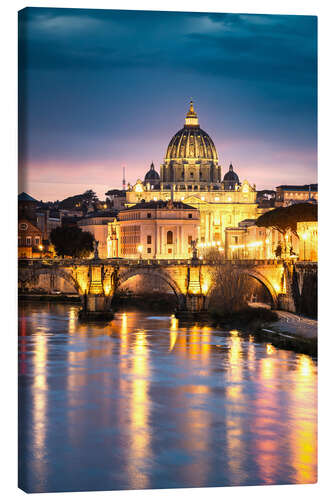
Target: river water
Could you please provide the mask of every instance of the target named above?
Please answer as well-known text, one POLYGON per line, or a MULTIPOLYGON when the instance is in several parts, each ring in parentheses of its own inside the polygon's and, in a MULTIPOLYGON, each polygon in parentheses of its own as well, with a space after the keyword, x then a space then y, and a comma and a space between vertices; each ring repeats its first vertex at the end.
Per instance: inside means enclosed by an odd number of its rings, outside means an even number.
POLYGON ((100 324, 81 324, 77 318, 78 305, 25 303, 19 307, 19 486, 28 492, 100 490, 298 483, 312 483, 316 481, 316 405, 317 363, 309 356, 275 348, 267 343, 259 342, 251 335, 204 326, 182 324, 174 317, 131 311, 117 314, 112 322, 100 324))

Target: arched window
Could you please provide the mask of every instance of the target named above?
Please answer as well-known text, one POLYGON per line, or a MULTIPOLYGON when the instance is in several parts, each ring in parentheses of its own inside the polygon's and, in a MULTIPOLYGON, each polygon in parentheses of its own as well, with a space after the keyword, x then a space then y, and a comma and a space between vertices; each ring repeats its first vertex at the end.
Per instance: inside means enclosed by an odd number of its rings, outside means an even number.
POLYGON ((167 234, 167 244, 173 244, 173 233, 172 231, 168 231, 167 234))

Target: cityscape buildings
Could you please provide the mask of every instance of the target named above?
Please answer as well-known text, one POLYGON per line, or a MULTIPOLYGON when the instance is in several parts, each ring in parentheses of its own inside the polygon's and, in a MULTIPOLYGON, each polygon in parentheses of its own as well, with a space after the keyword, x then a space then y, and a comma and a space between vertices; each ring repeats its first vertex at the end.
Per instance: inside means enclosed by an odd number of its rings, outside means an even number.
POLYGON ((317 223, 313 221, 298 225, 297 234, 289 232, 287 243, 283 240, 284 236, 274 228, 257 228, 256 219, 264 213, 277 207, 284 207, 297 203, 317 203, 318 195, 317 184, 302 185, 280 185, 274 190, 256 191, 256 185, 241 179, 231 163, 225 170, 221 163, 213 140, 200 126, 198 116, 191 101, 183 127, 173 135, 167 147, 165 157, 158 173, 153 162, 144 176, 144 180, 139 179, 126 187, 125 172, 123 168, 123 189, 109 189, 104 202, 94 198, 93 192, 88 191, 83 195, 77 195, 58 203, 55 207, 36 200, 26 193, 19 194, 19 257, 26 258, 51 256, 53 250, 50 241, 50 233, 52 229, 61 225, 78 225, 82 230, 91 232, 99 244, 99 258, 184 259, 191 257, 194 245, 198 248, 199 257, 204 258, 210 249, 215 248, 227 259, 276 259, 278 246, 284 247, 285 257, 316 260, 317 223))

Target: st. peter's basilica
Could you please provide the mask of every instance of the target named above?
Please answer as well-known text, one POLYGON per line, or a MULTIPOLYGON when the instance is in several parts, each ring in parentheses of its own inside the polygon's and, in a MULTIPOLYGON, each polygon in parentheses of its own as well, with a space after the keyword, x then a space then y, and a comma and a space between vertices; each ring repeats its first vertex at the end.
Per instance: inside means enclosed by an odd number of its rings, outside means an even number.
MULTIPOLYGON (((170 140, 163 163, 160 167, 160 175, 152 163, 142 182, 139 178, 133 186, 128 185, 125 204, 127 208, 119 213, 119 221, 126 219, 126 214, 132 212, 134 205, 138 205, 138 209, 144 209, 144 204, 155 202, 181 202, 185 205, 197 209, 199 213, 197 234, 192 235, 193 239, 198 239, 199 244, 211 244, 216 241, 222 244, 225 240, 225 229, 237 227, 240 222, 246 219, 255 219, 259 216, 256 201, 256 188, 246 180, 241 181, 231 164, 223 176, 223 168, 219 162, 218 153, 211 137, 200 127, 198 117, 191 101, 188 113, 186 114, 184 126, 170 140), (132 210, 127 212, 130 207, 132 210)), ((123 242, 121 246, 124 250, 124 234, 119 233, 119 237, 123 242)), ((169 204, 165 204, 169 211, 173 207, 169 204)), ((140 246, 144 246, 140 238, 140 246)), ((181 205, 177 204, 178 210, 181 205)), ((147 216, 142 212, 143 217, 147 216)))

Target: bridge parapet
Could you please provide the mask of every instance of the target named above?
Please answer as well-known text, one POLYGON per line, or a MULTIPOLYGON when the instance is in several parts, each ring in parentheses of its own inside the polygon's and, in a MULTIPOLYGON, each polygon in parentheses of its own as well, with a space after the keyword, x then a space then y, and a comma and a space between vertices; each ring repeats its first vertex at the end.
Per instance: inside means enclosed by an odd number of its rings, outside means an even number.
MULTIPOLYGON (((69 258, 67 259, 19 259, 19 267, 36 266, 44 265, 63 266, 88 265, 96 264, 116 266, 156 266, 156 265, 164 267, 179 265, 193 265, 193 259, 124 259, 114 258, 93 260, 95 259, 73 259, 69 258)), ((271 259, 225 259, 220 261, 220 265, 227 264, 235 265, 243 267, 258 265, 262 266, 267 265, 283 265, 283 260, 271 259)), ((210 265, 210 260, 200 259, 196 264, 206 265, 210 265)), ((312 262, 296 262, 296 264, 303 265, 317 264, 312 262)))

